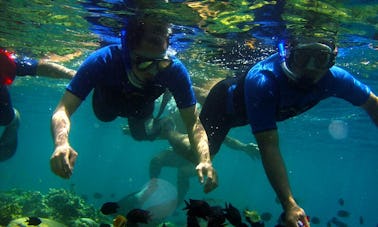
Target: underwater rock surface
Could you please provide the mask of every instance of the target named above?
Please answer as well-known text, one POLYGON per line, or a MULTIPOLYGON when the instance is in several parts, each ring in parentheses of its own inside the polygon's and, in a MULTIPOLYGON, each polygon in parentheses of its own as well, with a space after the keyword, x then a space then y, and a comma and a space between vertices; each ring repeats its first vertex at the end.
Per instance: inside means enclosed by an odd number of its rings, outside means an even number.
MULTIPOLYGON (((27 227, 32 225, 28 225, 27 219, 28 221, 29 217, 23 217, 12 221, 6 226, 9 227, 27 227)), ((60 223, 49 219, 41 218, 40 217, 41 223, 37 226, 42 227, 52 227, 50 226, 59 227, 68 227, 65 225, 60 223)))
MULTIPOLYGON (((2 192, 0 192, 0 226, 18 226, 13 224, 12 220, 26 221, 25 217, 37 217, 44 221, 53 220, 67 226, 75 226, 80 219, 85 218, 92 220, 97 223, 108 222, 112 220, 101 214, 96 208, 91 205, 87 204, 85 200, 74 192, 63 189, 56 189, 52 188, 45 194, 43 194, 39 191, 26 191, 18 189, 2 192)), ((40 226, 44 223, 43 221, 40 226)))

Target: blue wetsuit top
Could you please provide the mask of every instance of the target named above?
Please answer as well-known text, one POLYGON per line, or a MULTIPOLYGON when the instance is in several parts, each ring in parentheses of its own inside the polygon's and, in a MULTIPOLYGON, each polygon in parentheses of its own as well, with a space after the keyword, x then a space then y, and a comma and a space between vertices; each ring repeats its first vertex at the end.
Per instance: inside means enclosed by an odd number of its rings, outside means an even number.
POLYGON ((175 99, 178 108, 185 108, 196 104, 196 101, 189 74, 187 70, 181 61, 175 57, 171 57, 172 62, 171 66, 161 71, 156 74, 153 81, 144 90, 132 85, 127 76, 127 72, 131 72, 129 53, 127 49, 123 50, 121 45, 109 45, 96 51, 89 56, 79 68, 75 76, 67 86, 67 90, 83 100, 87 97, 91 90, 97 87, 107 88, 120 91, 125 94, 147 96, 152 96, 145 101, 152 102, 167 88, 171 92, 175 99), (157 95, 151 88, 160 88, 157 95))
POLYGON ((284 73, 280 64, 280 58, 277 53, 252 67, 246 76, 244 83, 244 95, 248 122, 252 129, 253 133, 260 132, 277 128, 276 122, 284 120, 297 115, 309 109, 325 98, 332 97, 336 97, 341 98, 357 106, 364 104, 367 100, 371 91, 369 87, 356 80, 351 74, 337 66, 333 66, 319 82, 315 86, 308 90, 300 89, 293 84, 284 73))

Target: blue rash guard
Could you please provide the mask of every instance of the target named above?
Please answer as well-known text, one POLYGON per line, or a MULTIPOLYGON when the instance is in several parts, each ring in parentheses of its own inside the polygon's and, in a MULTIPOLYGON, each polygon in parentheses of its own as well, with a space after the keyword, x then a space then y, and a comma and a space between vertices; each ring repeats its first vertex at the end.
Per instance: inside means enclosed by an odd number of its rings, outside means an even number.
MULTIPOLYGON (((138 88, 131 83, 128 78, 128 74, 131 70, 129 54, 129 50, 123 50, 120 45, 111 45, 102 48, 96 51, 89 56, 80 67, 75 76, 67 86, 67 90, 76 96, 83 100, 88 96, 92 89, 106 91, 115 94, 119 94, 120 97, 115 97, 114 102, 120 102, 113 104, 121 106, 125 103, 131 108, 143 108, 144 105, 150 105, 164 92, 166 88, 173 94, 178 108, 185 108, 196 104, 195 96, 191 84, 189 73, 181 61, 174 57, 171 57, 172 62, 171 66, 157 73, 152 81, 142 88, 138 88), (130 107, 130 101, 132 104, 130 107)), ((118 116, 129 117, 131 113, 117 113, 118 116)))
POLYGON ((244 83, 244 96, 248 122, 252 129, 253 133, 260 132, 277 128, 276 123, 297 115, 309 109, 324 99, 330 97, 336 97, 341 98, 351 103, 356 106, 360 106, 366 102, 371 92, 368 87, 355 79, 351 74, 337 66, 333 66, 319 82, 313 87, 307 90, 301 89, 297 87, 287 78, 282 69, 280 63, 280 57, 276 54, 252 67, 246 77, 244 83))
POLYGON ((276 122, 281 121, 300 114, 314 106, 322 100, 331 96, 341 98, 348 101, 354 105, 359 106, 366 102, 371 92, 368 87, 355 79, 350 73, 336 66, 332 67, 318 83, 312 87, 307 89, 300 88, 284 74, 280 64, 281 59, 276 53, 265 60, 260 62, 250 69, 246 76, 228 78, 220 82, 213 87, 209 93, 203 106, 200 115, 200 119, 207 133, 211 155, 215 155, 219 150, 221 145, 231 128, 250 124, 253 133, 261 132, 278 128, 276 122))

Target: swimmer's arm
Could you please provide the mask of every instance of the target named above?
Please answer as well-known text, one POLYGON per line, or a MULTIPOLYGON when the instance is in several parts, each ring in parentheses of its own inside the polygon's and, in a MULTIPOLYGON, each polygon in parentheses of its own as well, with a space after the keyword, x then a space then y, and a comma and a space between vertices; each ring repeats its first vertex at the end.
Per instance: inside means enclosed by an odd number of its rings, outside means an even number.
POLYGON ((181 109, 180 110, 180 114, 183 121, 186 127, 189 139, 192 149, 196 152, 198 156, 199 162, 202 162, 211 163, 209 150, 208 141, 207 135, 199 119, 198 115, 196 111, 196 105, 193 105, 193 106, 181 109))
POLYGON ((207 135, 198 117, 196 105, 182 109, 180 109, 180 113, 183 121, 186 126, 188 135, 192 150, 195 152, 198 158, 198 164, 196 168, 199 179, 201 183, 205 183, 204 192, 207 193, 215 189, 218 185, 216 172, 212 165, 208 143, 207 135), (207 176, 206 182, 205 180, 205 176, 207 176))
POLYGON ((46 77, 55 78, 60 79, 58 78, 67 79, 72 79, 76 73, 76 71, 55 63, 42 60, 38 62, 37 71, 36 73, 37 75, 46 77))
POLYGON ((281 155, 279 147, 278 133, 277 130, 272 130, 256 133, 255 137, 260 150, 263 165, 267 176, 269 180, 279 199, 284 210, 287 210, 289 207, 296 206, 296 204, 293 198, 290 186, 284 161, 281 155))
POLYGON ((81 99, 74 95, 68 91, 66 91, 58 105, 52 117, 51 126, 52 134, 55 146, 56 147, 64 144, 68 144, 68 137, 70 129, 70 117, 76 110, 81 103, 81 99))
POLYGON ((278 133, 276 129, 257 133, 256 132, 255 137, 260 150, 262 162, 267 176, 281 203, 281 205, 285 212, 286 226, 298 226, 297 223, 300 220, 306 226, 310 226, 306 217, 305 211, 297 204, 292 194, 290 186, 284 161, 282 157, 280 152, 279 145, 278 133))
POLYGON ((371 92, 369 97, 367 101, 361 106, 368 114, 377 127, 378 127, 378 97, 372 92, 371 92))
POLYGON ((254 151, 259 152, 259 150, 257 144, 251 143, 246 144, 246 143, 241 142, 241 141, 227 135, 224 141, 225 145, 232 149, 244 151, 254 151))

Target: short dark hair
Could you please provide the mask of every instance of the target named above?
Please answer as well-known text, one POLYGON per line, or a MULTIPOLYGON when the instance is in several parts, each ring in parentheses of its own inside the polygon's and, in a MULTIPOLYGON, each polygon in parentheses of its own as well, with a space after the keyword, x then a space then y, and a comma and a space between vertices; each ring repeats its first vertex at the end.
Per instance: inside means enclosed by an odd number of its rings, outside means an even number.
POLYGON ((170 32, 169 23, 161 20, 150 15, 144 15, 142 16, 134 16, 130 18, 127 22, 126 27, 126 40, 128 47, 132 50, 139 47, 142 41, 145 40, 153 44, 160 45, 166 42, 168 45, 170 32))
POLYGON ((309 37, 296 37, 291 39, 289 44, 289 48, 294 48, 299 45, 302 44, 316 43, 320 43, 326 45, 331 48, 332 51, 335 51, 336 47, 336 43, 335 39, 331 38, 327 38, 309 37))

